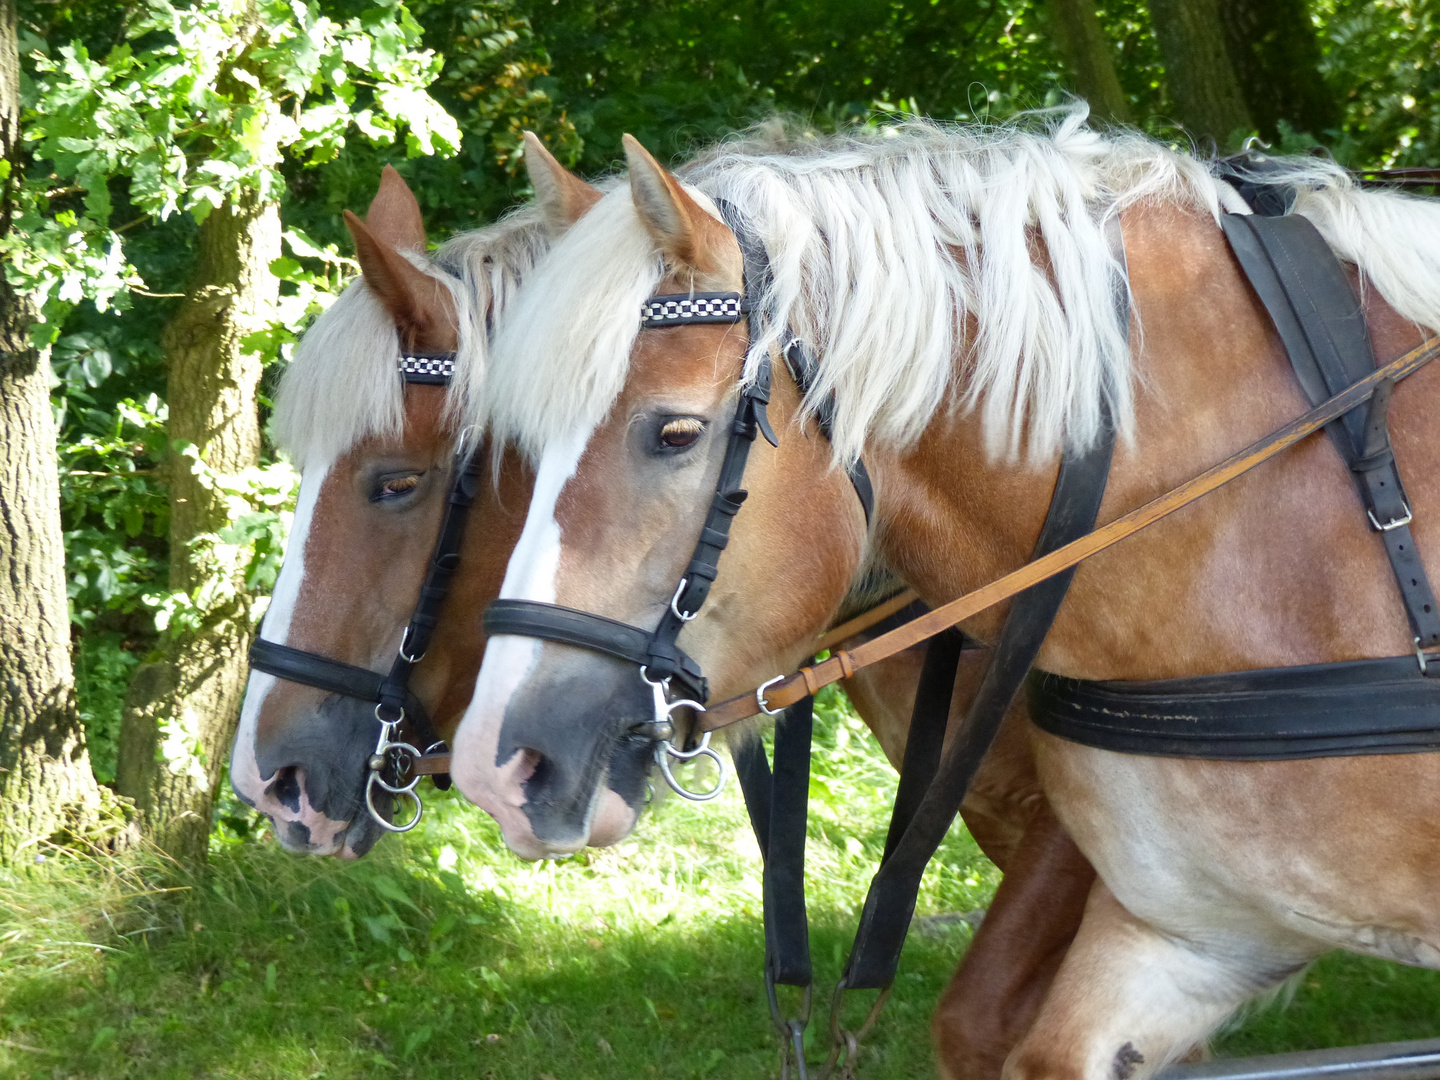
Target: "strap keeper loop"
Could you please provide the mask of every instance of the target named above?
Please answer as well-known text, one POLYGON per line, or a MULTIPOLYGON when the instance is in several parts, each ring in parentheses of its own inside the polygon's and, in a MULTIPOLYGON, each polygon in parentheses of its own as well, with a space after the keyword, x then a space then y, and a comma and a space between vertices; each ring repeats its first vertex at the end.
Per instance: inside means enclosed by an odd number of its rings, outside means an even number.
POLYGON ((804 681, 808 694, 812 696, 817 693, 821 687, 816 681, 813 667, 808 665, 799 669, 799 673, 804 681))

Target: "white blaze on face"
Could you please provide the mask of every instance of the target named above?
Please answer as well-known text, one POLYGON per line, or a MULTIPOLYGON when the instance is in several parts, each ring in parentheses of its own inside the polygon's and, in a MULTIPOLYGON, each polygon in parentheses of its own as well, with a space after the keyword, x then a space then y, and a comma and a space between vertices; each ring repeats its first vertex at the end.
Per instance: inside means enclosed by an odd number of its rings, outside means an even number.
MULTIPOLYGON (((327 464, 305 470, 302 478, 283 563, 260 632, 263 639, 282 644, 286 643, 305 572, 305 551, 316 505, 329 469, 327 464)), ((256 758, 256 740, 259 715, 265 700, 277 681, 274 676, 253 670, 249 677, 231 759, 231 781, 238 794, 257 809, 274 817, 278 815, 294 818, 293 812, 264 795, 269 780, 261 776, 256 758)))
MULTIPOLYGON (((508 845, 521 857, 535 858, 548 853, 538 845, 522 808, 525 799, 523 784, 530 770, 519 752, 497 767, 498 738, 508 702, 536 664, 542 645, 541 639, 498 634, 488 640, 474 695, 457 730, 451 774, 462 793, 497 820, 508 845)), ((557 501, 567 482, 573 477, 589 440, 589 432, 574 434, 546 448, 541 460, 524 529, 508 564, 499 598, 555 603, 561 553, 561 531, 556 516, 557 501)))

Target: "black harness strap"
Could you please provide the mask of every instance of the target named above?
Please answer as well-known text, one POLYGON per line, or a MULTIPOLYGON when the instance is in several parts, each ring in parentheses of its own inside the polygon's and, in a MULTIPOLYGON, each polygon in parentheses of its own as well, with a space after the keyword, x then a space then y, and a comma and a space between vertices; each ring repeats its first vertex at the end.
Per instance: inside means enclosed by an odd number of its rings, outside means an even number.
MULTIPOLYGON (((1075 571, 1073 567, 1034 586, 1015 597, 976 695, 947 753, 941 755, 963 636, 950 630, 930 642, 916 699, 901 777, 882 862, 868 891, 856 937, 840 986, 844 989, 885 988, 893 981, 924 871, 957 814, 969 785, 1036 657, 1064 599, 1075 571)), ((1093 446, 1081 453, 1066 452, 1062 458, 1050 507, 1031 559, 1040 557, 1092 530, 1104 495, 1116 438, 1107 410, 1100 435, 1093 446)), ((1128 283, 1123 278, 1115 283, 1116 308, 1129 335, 1128 283)), ((1109 223, 1111 247, 1124 273, 1124 250, 1117 218, 1109 223)))
MULTIPOLYGON (((1313 405, 1323 401, 1374 371, 1376 364, 1363 313, 1341 265, 1314 225, 1302 216, 1271 217, 1258 215, 1223 215, 1222 222, 1227 239, 1276 326, 1298 379, 1313 405)), ((1375 394, 1367 409, 1357 409, 1327 428, 1333 443, 1354 474, 1370 523, 1384 542, 1417 647, 1424 649, 1440 645, 1440 611, 1409 526, 1411 512, 1391 447, 1385 416, 1390 393, 1388 388, 1375 394)))
POLYGON ((1115 751, 1156 756, 1226 760, 1281 760, 1336 756, 1440 751, 1440 680, 1425 677, 1412 655, 1388 658, 1258 670, 1153 681, 1086 682, 1035 671, 1029 683, 1029 703, 1036 723, 1049 733, 1080 743, 1115 751))
MULTIPOLYGON (((846 989, 886 988, 893 980, 925 868, 948 831, 976 771, 1048 633, 1075 573, 1073 568, 1030 588, 1014 600, 980 687, 948 752, 940 756, 961 645, 959 634, 944 634, 929 648, 909 738, 918 738, 913 755, 908 747, 884 857, 870 887, 843 981, 846 989)), ((1064 455, 1047 519, 1031 558, 1039 557, 1092 530, 1105 489, 1114 446, 1114 430, 1107 421, 1102 437, 1087 452, 1064 455)))
POLYGON ((775 727, 773 775, 760 738, 752 738, 731 750, 748 812, 764 862, 763 889, 767 983, 803 987, 811 986, 812 975, 803 874, 813 725, 813 697, 807 697, 786 709, 775 727))

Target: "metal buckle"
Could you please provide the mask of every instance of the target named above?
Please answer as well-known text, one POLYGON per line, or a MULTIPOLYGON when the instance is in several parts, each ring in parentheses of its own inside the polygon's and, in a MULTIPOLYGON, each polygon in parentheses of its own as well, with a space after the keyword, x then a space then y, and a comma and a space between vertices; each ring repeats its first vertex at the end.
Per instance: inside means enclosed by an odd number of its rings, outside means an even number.
POLYGON ((1414 638, 1415 651, 1419 668, 1422 675, 1428 675, 1428 661, 1440 661, 1440 654, 1431 655, 1427 656, 1422 646, 1418 637, 1414 638))
POLYGON ((419 656, 411 657, 407 651, 411 634, 411 626, 407 625, 402 632, 402 640, 398 651, 401 658, 411 664, 418 664, 424 657, 427 654, 423 651, 419 656))
POLYGON ((678 599, 688 583, 688 577, 681 577, 670 603, 670 609, 677 619, 684 623, 692 621, 698 616, 698 612, 692 613, 683 613, 678 608, 678 599))
POLYGON ((1408 502, 1406 502, 1404 516, 1390 521, 1383 525, 1379 523, 1372 509, 1367 509, 1367 515, 1374 529, 1379 532, 1386 532, 1409 524, 1414 517, 1408 502))
POLYGON ((756 704, 760 711, 768 716, 775 716, 781 713, 783 709, 770 710, 765 701, 765 691, 771 686, 783 681, 786 676, 782 675, 773 678, 761 684, 755 691, 756 704))

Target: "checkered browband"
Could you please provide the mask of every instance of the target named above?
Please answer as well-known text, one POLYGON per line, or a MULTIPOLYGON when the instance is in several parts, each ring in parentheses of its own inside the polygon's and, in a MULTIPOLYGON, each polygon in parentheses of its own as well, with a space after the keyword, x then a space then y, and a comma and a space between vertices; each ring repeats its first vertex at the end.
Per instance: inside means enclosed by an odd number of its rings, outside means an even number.
POLYGON ((733 292, 657 295, 644 301, 641 310, 641 326, 648 328, 668 327, 680 325, 736 323, 743 319, 748 310, 742 294, 733 292))
POLYGON ((402 355, 398 362, 398 369, 404 381, 410 383, 441 385, 448 384, 453 375, 456 355, 453 351, 445 354, 421 355, 402 355))

